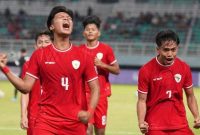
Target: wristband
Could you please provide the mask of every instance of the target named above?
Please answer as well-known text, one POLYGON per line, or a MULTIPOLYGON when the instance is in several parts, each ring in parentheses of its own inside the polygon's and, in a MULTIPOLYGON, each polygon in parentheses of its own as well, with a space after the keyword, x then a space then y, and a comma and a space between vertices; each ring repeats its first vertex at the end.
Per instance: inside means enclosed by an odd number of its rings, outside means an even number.
POLYGON ((92 116, 94 113, 94 109, 92 108, 90 108, 86 111, 89 112, 92 116))
POLYGON ((4 74, 6 74, 11 70, 6 66, 1 69, 4 74))

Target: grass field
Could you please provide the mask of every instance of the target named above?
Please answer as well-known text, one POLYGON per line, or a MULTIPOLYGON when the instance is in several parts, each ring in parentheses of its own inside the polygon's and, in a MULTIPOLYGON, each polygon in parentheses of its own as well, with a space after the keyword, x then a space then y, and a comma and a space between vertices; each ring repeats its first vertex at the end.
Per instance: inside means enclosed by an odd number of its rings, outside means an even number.
MULTIPOLYGON (((135 86, 125 85, 113 85, 112 88, 112 95, 109 99, 108 123, 106 135, 141 135, 141 134, 138 129, 137 123, 136 110, 136 103, 137 97, 135 96, 136 88, 135 86)), ((6 95, 5 96, 4 98, 0 99, 0 135, 25 135, 25 131, 21 130, 19 126, 20 116, 20 107, 19 100, 19 98, 17 102, 10 101, 13 95, 13 91, 14 89, 11 84, 10 84, 6 81, 0 81, 0 89, 4 91, 6 95)), ((200 90, 199 88, 195 88, 195 94, 200 107, 200 90)), ((191 114, 187 109, 188 120, 190 124, 191 128, 193 123, 193 118, 191 114)), ((200 130, 197 130, 193 129, 195 135, 200 135, 200 130)))

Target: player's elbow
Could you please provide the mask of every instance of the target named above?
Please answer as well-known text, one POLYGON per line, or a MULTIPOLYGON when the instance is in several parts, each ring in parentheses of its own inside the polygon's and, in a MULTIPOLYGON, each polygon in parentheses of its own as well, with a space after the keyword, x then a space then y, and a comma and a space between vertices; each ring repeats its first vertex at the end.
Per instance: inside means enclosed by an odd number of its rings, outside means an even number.
POLYGON ((121 69, 117 68, 114 73, 115 75, 119 75, 120 74, 120 70, 121 69))
POLYGON ((116 73, 116 75, 119 75, 120 73, 120 69, 118 69, 116 73))
POLYGON ((18 89, 21 93, 25 94, 29 93, 31 91, 31 87, 27 86, 23 86, 25 87, 15 88, 18 89))
POLYGON ((24 94, 27 94, 31 91, 29 90, 21 90, 20 92, 24 94))

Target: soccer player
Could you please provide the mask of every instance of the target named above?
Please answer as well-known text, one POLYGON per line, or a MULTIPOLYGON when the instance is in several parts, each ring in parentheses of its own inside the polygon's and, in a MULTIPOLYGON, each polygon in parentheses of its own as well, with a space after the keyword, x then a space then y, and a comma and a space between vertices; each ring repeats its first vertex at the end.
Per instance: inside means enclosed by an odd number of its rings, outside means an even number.
MULTIPOLYGON (((21 128, 23 129, 27 129, 27 135, 32 135, 33 133, 33 129, 35 121, 36 120, 39 109, 39 105, 38 104, 41 94, 42 89, 41 88, 40 81, 38 80, 36 80, 33 87, 32 88, 30 93, 28 94, 22 94, 21 97, 21 128)), ((43 31, 39 33, 38 33, 35 38, 35 43, 34 48, 37 49, 42 47, 46 47, 48 45, 52 44, 52 37, 50 32, 48 31, 43 31)), ((25 78, 24 77, 29 65, 29 61, 28 61, 24 63, 22 71, 22 75, 21 78, 25 78)))
MULTIPOLYGON (((95 131, 96 135, 104 135, 105 133, 107 115, 108 103, 107 96, 110 96, 110 91, 109 94, 106 92, 110 90, 109 73, 115 74, 119 74, 120 70, 119 66, 113 52, 112 48, 108 45, 99 41, 100 34, 100 27, 101 21, 98 17, 93 15, 94 16, 89 16, 84 19, 82 23, 84 28, 83 35, 86 39, 86 43, 80 46, 86 54, 87 54, 94 60, 92 60, 97 68, 98 77, 100 85, 100 97, 99 102, 96 108, 93 119, 89 122, 87 134, 92 135, 93 133, 93 124, 95 131)), ((87 100, 90 101, 91 95, 90 91, 89 90, 87 86, 86 88, 87 100)))
POLYGON ((39 105, 40 106, 33 133, 33 135, 86 135, 87 122, 92 116, 95 108, 98 102, 99 96, 99 86, 98 77, 95 70, 93 62, 89 58, 85 53, 82 53, 80 48, 75 46, 71 43, 69 38, 72 32, 73 26, 73 12, 63 6, 55 6, 51 11, 48 17, 47 21, 47 25, 50 31, 52 32, 54 40, 53 39, 53 44, 48 46, 44 48, 37 49, 32 55, 29 62, 29 66, 25 76, 23 80, 13 74, 6 65, 7 58, 5 54, 0 54, 0 68, 14 86, 18 88, 21 92, 26 93, 30 92, 31 89, 34 84, 36 79, 39 79, 42 87, 42 94, 40 98, 39 105), (85 90, 84 87, 85 81, 87 81, 91 91, 91 98, 90 103, 88 109, 87 107, 85 90))
POLYGON ((194 128, 200 128, 200 118, 196 99, 193 92, 193 88, 192 77, 191 73, 190 68, 185 62, 176 57, 178 50, 179 42, 179 38, 177 34, 171 30, 164 30, 159 32, 156 36, 157 52, 158 55, 147 63, 139 70, 138 85, 138 94, 137 111, 139 127, 142 133, 149 135, 194 135, 188 125, 186 114, 183 101, 183 88, 186 95, 187 103, 190 110, 193 115, 194 119, 194 128))

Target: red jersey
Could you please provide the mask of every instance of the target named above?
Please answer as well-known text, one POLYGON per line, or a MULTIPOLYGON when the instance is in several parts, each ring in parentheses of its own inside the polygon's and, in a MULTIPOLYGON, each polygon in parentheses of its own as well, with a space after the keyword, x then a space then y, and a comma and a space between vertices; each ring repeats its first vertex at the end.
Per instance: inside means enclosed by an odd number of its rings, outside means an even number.
POLYGON ((40 80, 42 87, 43 92, 42 93, 40 101, 40 114, 45 114, 46 118, 53 120, 77 120, 77 115, 80 110, 86 110, 87 108, 86 98, 84 89, 83 89, 85 80, 88 82, 98 78, 97 77, 94 67, 94 65, 91 60, 89 60, 87 56, 83 53, 81 53, 79 48, 72 45, 71 44, 70 48, 64 51, 61 51, 55 48, 53 44, 46 47, 38 49, 34 52, 30 60, 29 66, 27 74, 35 78, 40 80))
MULTIPOLYGON (((92 59, 93 62, 95 57, 96 57, 106 64, 113 64, 117 61, 114 55, 112 48, 108 45, 104 43, 100 42, 98 42, 98 44, 94 47, 88 47, 86 44, 80 45, 80 48, 83 49, 84 53, 88 54, 92 59)), ((101 97, 105 97, 107 96, 106 89, 108 89, 109 83, 109 71, 97 67, 98 79, 99 79, 100 89, 100 95, 101 97)), ((90 91, 88 86, 86 84, 86 92, 89 93, 90 91)))
POLYGON ((139 72, 138 85, 138 92, 147 94, 147 110, 145 120, 146 121, 148 122, 150 131, 151 130, 170 130, 182 128, 188 125, 187 124, 187 123, 185 110, 183 102, 183 93, 182 89, 184 88, 188 88, 192 87, 192 77, 191 73, 190 68, 187 64, 180 60, 181 59, 176 58, 173 64, 169 66, 165 66, 159 63, 156 57, 149 62, 142 67, 139 72))
MULTIPOLYGON (((32 88, 30 93, 29 94, 28 112, 28 118, 33 117, 31 118, 36 118, 37 115, 39 110, 39 106, 38 104, 41 94, 41 88, 40 81, 38 80, 36 80, 32 88)), ((22 71, 22 75, 21 78, 24 78, 26 72, 29 66, 29 61, 28 61, 24 63, 22 71)))

